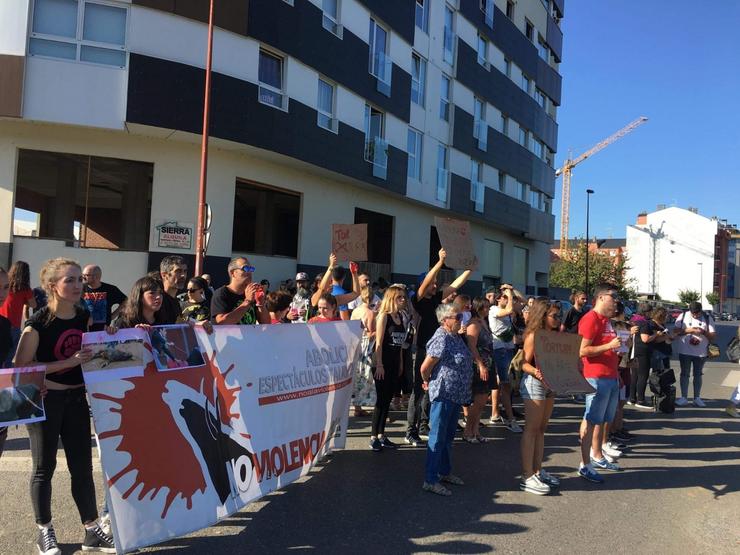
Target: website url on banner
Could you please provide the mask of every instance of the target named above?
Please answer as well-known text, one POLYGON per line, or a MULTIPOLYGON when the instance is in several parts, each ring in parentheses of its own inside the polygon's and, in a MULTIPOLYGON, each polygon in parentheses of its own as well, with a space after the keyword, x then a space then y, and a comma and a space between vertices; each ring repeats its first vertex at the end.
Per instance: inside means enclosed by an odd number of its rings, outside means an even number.
POLYGON ((264 397, 259 398, 259 406, 272 404, 299 399, 317 395, 328 392, 340 389, 352 383, 352 379, 351 377, 343 381, 315 388, 288 393, 264 397))

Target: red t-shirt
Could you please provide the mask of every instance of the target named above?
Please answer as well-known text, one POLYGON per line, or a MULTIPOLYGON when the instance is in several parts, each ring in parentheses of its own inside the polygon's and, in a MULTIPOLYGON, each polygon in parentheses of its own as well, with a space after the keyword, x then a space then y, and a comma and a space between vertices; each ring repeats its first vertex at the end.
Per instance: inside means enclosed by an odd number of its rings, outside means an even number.
POLYGON ((10 322, 12 327, 20 329, 23 312, 23 308, 27 301, 33 297, 33 292, 30 288, 15 292, 10 292, 8 296, 0 308, 0 315, 6 317, 10 322))
POLYGON ((341 321, 341 318, 337 316, 338 317, 331 318, 327 318, 320 316, 315 316, 308 321, 308 323, 314 324, 315 323, 320 323, 336 321, 341 321))
MULTIPOLYGON (((592 341, 591 346, 599 346, 611 342, 617 335, 611 325, 609 318, 602 316, 592 309, 580 319, 577 332, 584 338, 592 341)), ((582 357, 584 378, 608 378, 617 379, 618 373, 619 355, 611 349, 594 357, 582 357)))

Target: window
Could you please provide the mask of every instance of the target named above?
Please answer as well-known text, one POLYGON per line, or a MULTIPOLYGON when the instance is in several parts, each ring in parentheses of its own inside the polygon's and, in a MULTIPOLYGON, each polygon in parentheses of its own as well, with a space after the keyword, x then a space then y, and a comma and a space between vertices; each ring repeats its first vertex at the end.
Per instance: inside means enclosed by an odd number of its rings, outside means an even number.
POLYGON ((341 33, 342 29, 339 23, 339 0, 322 0, 322 7, 323 13, 322 24, 325 29, 341 38, 341 33))
POLYGON ((520 192, 519 199, 525 202, 527 202, 528 194, 528 190, 529 188, 527 184, 521 183, 521 187, 520 192))
POLYGON ((535 209, 540 211, 544 210, 544 196, 542 192, 531 190, 530 193, 530 203, 531 207, 535 209))
POLYGON ((522 79, 521 86, 524 91, 528 94, 530 94, 531 86, 531 80, 524 74, 522 74, 522 79))
POLYGON ((481 163, 475 160, 471 160, 471 183, 470 200, 475 203, 475 211, 481 213, 484 211, 484 192, 485 187, 483 181, 483 167, 481 163))
POLYGON ((283 83, 283 58, 264 50, 260 49, 259 56, 258 78, 260 83, 259 90, 259 102, 266 104, 282 109, 287 109, 287 95, 284 94, 283 83))
POLYGON ((502 116, 502 133, 507 136, 509 135, 510 122, 509 118, 505 116, 502 116))
POLYGON ((552 201, 549 197, 545 197, 544 204, 544 212, 548 214, 552 214, 552 201))
POLYGON ((549 12, 549 0, 541 0, 542 3, 546 11, 549 12))
POLYGON ((427 61, 417 54, 412 52, 412 71, 411 94, 411 101, 423 107, 425 104, 425 86, 427 66, 427 61))
POLYGON ((512 254, 512 285, 523 290, 526 288, 528 272, 528 250, 524 248, 514 246, 512 254))
POLYGON ((477 57, 478 63, 488 68, 488 42, 482 35, 478 35, 477 50, 477 57))
POLYGON ((502 261, 503 245, 501 242, 485 239, 484 240, 481 272, 486 275, 500 279, 501 273, 502 261))
POLYGON ((447 201, 447 194, 449 177, 449 173, 447 168, 448 148, 444 145, 440 144, 438 145, 437 166, 437 175, 436 198, 437 200, 445 202, 447 201))
POLYGON ((409 127, 408 132, 407 144, 408 160, 407 177, 421 182, 422 154, 423 134, 409 127))
POLYGON ((498 177, 498 190, 505 193, 506 189, 506 174, 499 172, 498 177))
POLYGON ((525 20, 525 34, 528 39, 533 42, 534 42, 534 26, 529 20, 525 20))
POLYGON ((538 104, 544 109, 545 107, 545 95, 537 88, 535 88, 534 97, 538 104))
POLYGON ((505 60, 505 73, 508 78, 511 78, 512 70, 512 64, 510 60, 506 59, 505 60))
POLYGON ((515 4, 512 0, 508 0, 506 6, 506 16, 513 21, 514 17, 515 4))
POLYGON ((335 117, 335 86, 319 77, 318 84, 317 119, 317 125, 323 128, 336 133, 338 130, 337 120, 335 117))
POLYGON ((371 17, 370 22, 369 44, 370 50, 369 70, 371 74, 377 78, 379 83, 390 85, 391 81, 392 63, 387 54, 387 42, 388 38, 387 31, 374 20, 371 17))
POLYGON ((544 147, 543 143, 538 140, 533 138, 532 140, 533 146, 533 152, 538 158, 543 159, 544 159, 544 147))
POLYGON ((275 189, 262 185, 237 181, 235 189, 235 194, 232 241, 232 251, 239 253, 250 253, 273 256, 297 257, 301 198, 299 194, 275 189))
POLYGON ((528 134, 526 130, 520 126, 519 131, 519 143, 522 147, 528 148, 528 134))
POLYGON ((449 122, 450 91, 451 83, 450 79, 446 76, 442 75, 441 85, 440 104, 440 118, 444 120, 449 122))
POLYGON ((478 148, 483 151, 487 151, 487 146, 488 126, 486 122, 485 106, 485 102, 477 98, 474 98, 474 136, 478 141, 478 148))
POLYGON ((365 107, 365 160, 373 164, 373 176, 385 179, 387 167, 387 143, 384 139, 384 114, 380 111, 366 104, 365 107))
POLYGON ((493 0, 480 0, 480 8, 483 13, 484 21, 486 25, 492 28, 493 26, 494 8, 494 4, 493 0))
POLYGON ((537 43, 537 47, 539 56, 547 63, 549 63, 550 55, 549 49, 545 43, 545 39, 543 37, 539 36, 537 43))
POLYGON ((41 56, 85 62, 122 68, 126 66, 126 32, 128 11, 125 7, 88 1, 66 0, 35 0, 33 7, 32 27, 29 44, 29 54, 33 56, 41 56))
POLYGON ((431 0, 416 0, 415 9, 415 26, 425 33, 428 33, 428 17, 429 13, 428 6, 428 2, 431 0))
POLYGON ((447 5, 445 5, 444 27, 443 40, 443 60, 451 65, 454 63, 454 11, 447 5))

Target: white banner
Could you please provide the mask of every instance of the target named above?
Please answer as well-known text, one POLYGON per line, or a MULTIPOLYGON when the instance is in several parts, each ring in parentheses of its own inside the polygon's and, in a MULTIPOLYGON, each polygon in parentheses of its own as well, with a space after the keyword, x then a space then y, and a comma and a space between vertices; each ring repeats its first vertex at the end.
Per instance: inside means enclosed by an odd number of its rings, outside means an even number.
MULTIPOLYGON (((84 372, 96 378, 87 382, 95 426, 100 439, 103 471, 109 488, 108 498, 117 548, 123 553, 207 527, 242 508, 245 504, 286 485, 308 472, 318 456, 330 448, 344 448, 353 377, 360 357, 360 321, 308 325, 217 326, 212 336, 196 327, 197 345, 187 345, 187 334, 177 334, 177 327, 164 327, 165 347, 177 358, 180 350, 193 360, 194 348, 202 353, 205 365, 182 368, 158 368, 152 355, 152 340, 145 338, 144 366, 133 374, 129 360, 124 371, 84 372)), ((118 338, 109 336, 108 343, 118 338)))

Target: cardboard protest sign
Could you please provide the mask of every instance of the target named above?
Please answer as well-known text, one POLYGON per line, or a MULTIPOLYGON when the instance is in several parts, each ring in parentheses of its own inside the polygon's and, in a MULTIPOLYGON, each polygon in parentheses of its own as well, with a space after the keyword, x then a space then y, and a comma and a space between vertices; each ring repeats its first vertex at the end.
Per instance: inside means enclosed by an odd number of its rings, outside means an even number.
POLYGON ((41 391, 44 384, 46 369, 43 365, 42 366, 28 367, 0 369, 0 426, 6 426, 31 423, 45 420, 45 411, 41 391))
POLYGON ((585 380, 580 371, 580 358, 579 354, 582 337, 574 334, 542 330, 538 330, 535 334, 535 358, 537 366, 543 375, 546 385, 553 391, 559 394, 595 393, 594 388, 585 380))
POLYGON ((339 261, 367 261, 367 224, 332 224, 332 251, 337 257, 339 261))
POLYGON ((448 266, 457 269, 476 269, 478 261, 473 248, 471 231, 469 222, 465 221, 438 217, 435 216, 435 225, 440 241, 442 248, 446 249, 447 257, 445 264, 448 266))
MULTIPOLYGON (((195 335, 204 363, 197 367, 158 369, 150 342, 145 341, 145 366, 139 375, 119 379, 111 372, 112 379, 87 382, 95 426, 100 442, 102 465, 108 488, 108 504, 119 552, 126 552, 174 538, 211 525, 241 509, 246 504, 288 484, 308 473, 318 457, 333 448, 344 448, 354 372, 359 364, 361 329, 359 320, 316 325, 216 326, 212 335, 195 326, 195 335)), ((175 342, 171 327, 166 327, 167 337, 175 342)))

